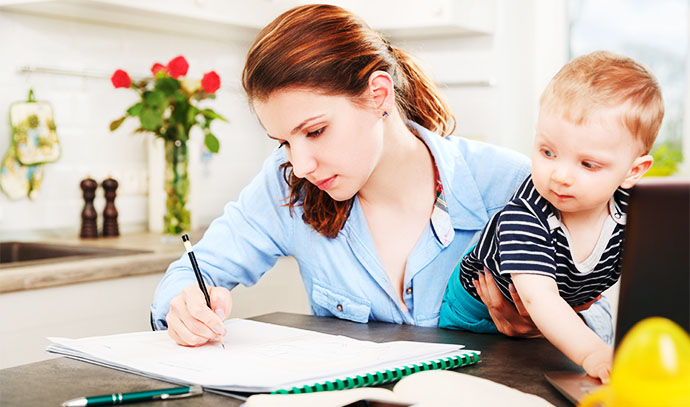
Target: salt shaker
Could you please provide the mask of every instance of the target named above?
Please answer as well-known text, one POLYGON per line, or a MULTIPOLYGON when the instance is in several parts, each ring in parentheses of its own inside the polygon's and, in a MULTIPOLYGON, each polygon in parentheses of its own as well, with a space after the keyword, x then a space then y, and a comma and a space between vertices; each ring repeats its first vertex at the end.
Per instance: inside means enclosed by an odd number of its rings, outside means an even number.
POLYGON ((118 213, 114 203, 116 195, 116 190, 118 186, 118 182, 110 176, 102 182, 106 203, 103 213, 103 222, 102 235, 105 237, 119 236, 118 213))
POLYGON ((80 182, 80 186, 83 192, 84 206, 81 215, 81 221, 80 238, 98 238, 97 219, 97 213, 94 207, 93 203, 95 196, 95 191, 98 186, 97 182, 89 177, 88 177, 80 182))

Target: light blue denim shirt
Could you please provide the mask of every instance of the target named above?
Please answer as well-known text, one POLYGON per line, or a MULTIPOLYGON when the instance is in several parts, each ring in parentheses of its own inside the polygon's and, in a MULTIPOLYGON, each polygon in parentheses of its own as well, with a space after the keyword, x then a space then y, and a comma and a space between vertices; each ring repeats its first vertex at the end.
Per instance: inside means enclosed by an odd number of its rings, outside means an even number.
MULTIPOLYGON (((403 299, 408 310, 401 309, 394 289, 375 251, 375 246, 359 201, 356 197, 347 223, 335 239, 326 238, 302 221, 302 207, 295 208, 292 217, 284 203, 289 191, 279 166, 287 160, 283 149, 277 149, 265 162, 261 171, 241 193, 237 201, 228 203, 222 216, 213 221, 202 238, 193 248, 207 284, 233 289, 237 284, 254 285, 264 273, 272 267, 280 256, 292 256, 297 260, 313 315, 333 316, 358 322, 379 321, 437 327, 441 302, 450 275, 460 257, 474 241, 492 214, 503 207, 529 172, 529 160, 516 152, 488 144, 457 137, 444 138, 413 123, 414 128, 432 153, 439 172, 454 233, 446 247, 436 237, 430 223, 425 229, 407 260, 404 276, 403 299)), ((151 310, 152 323, 155 329, 166 329, 165 319, 171 300, 187 286, 197 283, 186 254, 171 264, 157 288, 151 310)), ((611 317, 604 306, 588 312, 596 314, 595 322, 604 326, 608 315, 608 330, 612 331, 611 317)))

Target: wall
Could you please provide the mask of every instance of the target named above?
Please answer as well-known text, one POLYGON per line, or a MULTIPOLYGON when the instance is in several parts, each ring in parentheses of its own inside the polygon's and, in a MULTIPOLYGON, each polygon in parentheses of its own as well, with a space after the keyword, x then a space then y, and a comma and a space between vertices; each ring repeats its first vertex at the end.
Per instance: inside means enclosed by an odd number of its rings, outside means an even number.
POLYGON ((442 88, 456 116, 458 127, 455 134, 483 140, 529 154, 536 120, 538 100, 542 90, 548 81, 567 60, 567 46, 566 5, 564 0, 541 0, 519 1, 500 0, 496 2, 495 17, 496 21, 493 35, 403 41, 401 45, 410 48, 431 71, 442 88))
MULTIPOLYGON (((11 102, 26 100, 29 88, 33 88, 37 99, 52 102, 62 154, 58 162, 46 165, 43 186, 38 199, 12 201, 0 193, 0 240, 19 239, 38 239, 42 237, 77 233, 83 204, 79 181, 89 175, 99 181, 111 175, 120 181, 116 203, 123 232, 145 228, 147 221, 147 135, 131 133, 136 125, 134 120, 125 123, 118 131, 111 133, 107 124, 120 116, 137 99, 134 92, 112 87, 108 77, 117 68, 122 68, 134 75, 147 75, 152 64, 157 61, 165 63, 174 56, 183 54, 191 64, 188 76, 200 78, 207 70, 215 69, 222 78, 222 88, 209 105, 229 119, 231 123, 214 123, 214 132, 222 142, 219 155, 202 157, 195 189, 196 205, 197 225, 204 225, 220 213, 225 202, 234 198, 258 169, 263 159, 274 146, 264 137, 241 92, 239 78, 248 42, 227 41, 102 25, 0 11, 0 90, 0 112, 8 112, 11 102), (18 72, 24 66, 54 67, 103 74, 98 78, 18 72)), ((0 152, 4 154, 9 144, 8 113, 0 113, 0 152)), ((100 188, 95 207, 101 213, 104 203, 100 188)))

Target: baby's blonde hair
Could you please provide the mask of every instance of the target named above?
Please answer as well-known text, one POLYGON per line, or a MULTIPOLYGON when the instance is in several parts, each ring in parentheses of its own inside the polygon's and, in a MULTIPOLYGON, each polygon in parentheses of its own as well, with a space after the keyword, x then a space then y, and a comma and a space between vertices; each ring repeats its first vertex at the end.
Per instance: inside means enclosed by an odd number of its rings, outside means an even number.
POLYGON ((551 80, 542 94, 540 101, 541 109, 562 114, 565 119, 577 125, 584 123, 600 109, 622 107, 620 120, 631 134, 634 140, 640 140, 646 155, 651 150, 662 122, 664 113, 664 106, 660 88, 656 79, 650 71, 632 59, 606 51, 598 51, 576 58, 565 65, 551 80))

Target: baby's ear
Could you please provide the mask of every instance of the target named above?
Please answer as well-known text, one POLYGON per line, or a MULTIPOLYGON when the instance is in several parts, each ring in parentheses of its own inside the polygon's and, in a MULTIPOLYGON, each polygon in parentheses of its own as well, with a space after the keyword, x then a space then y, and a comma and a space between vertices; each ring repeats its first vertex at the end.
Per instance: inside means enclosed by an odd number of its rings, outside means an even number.
POLYGON ((628 189, 634 186, 637 182, 651 167, 653 163, 653 156, 646 154, 648 155, 643 155, 635 159, 631 168, 629 172, 624 180, 620 186, 625 189, 628 189))

